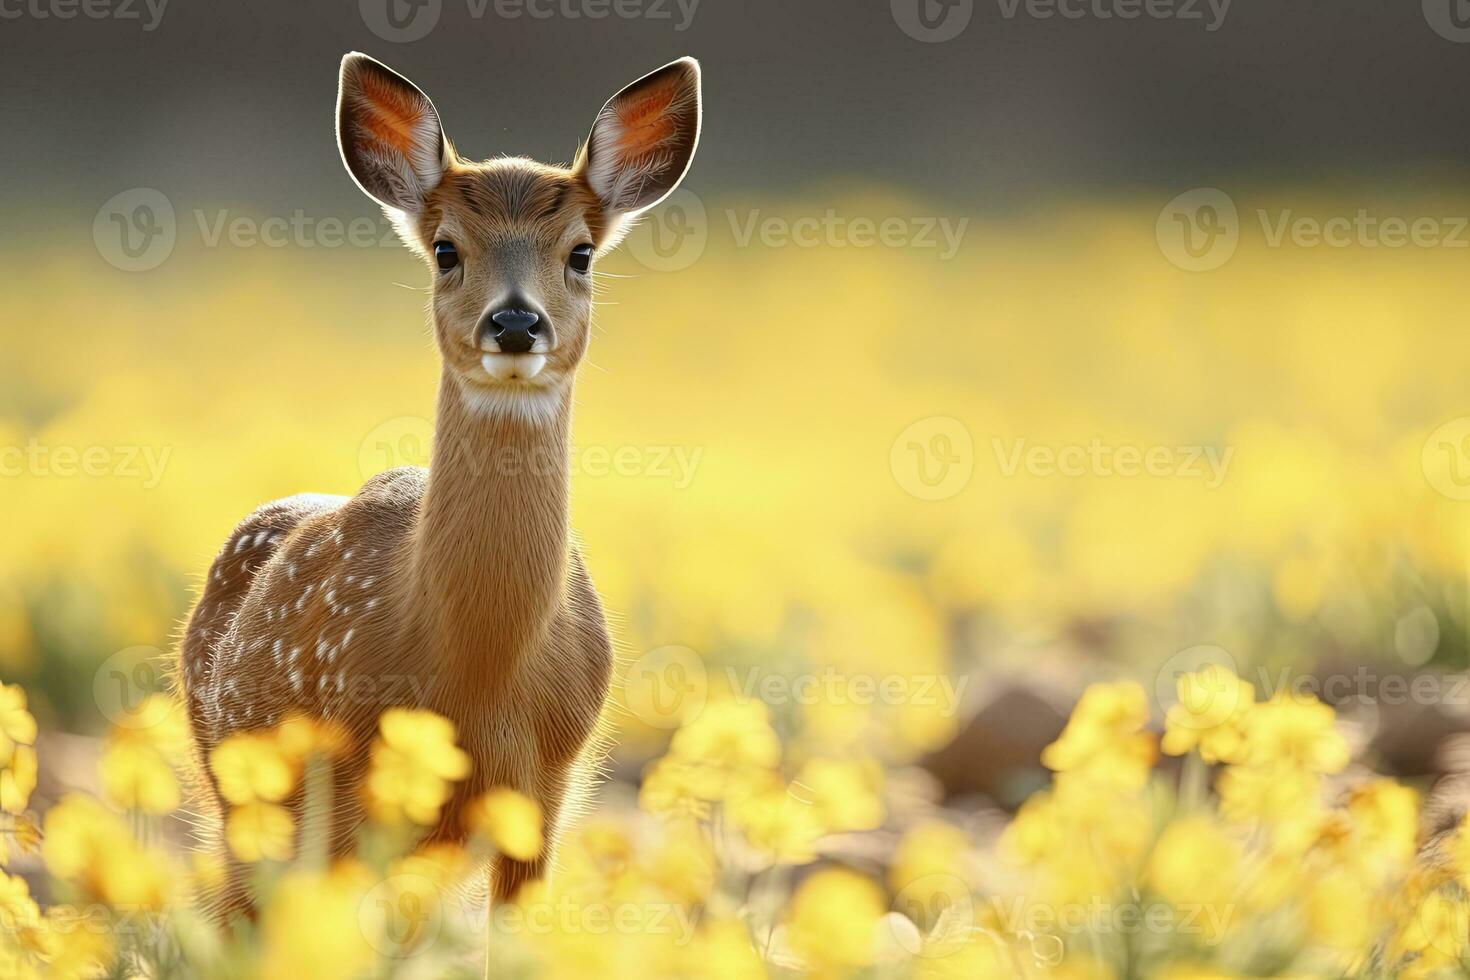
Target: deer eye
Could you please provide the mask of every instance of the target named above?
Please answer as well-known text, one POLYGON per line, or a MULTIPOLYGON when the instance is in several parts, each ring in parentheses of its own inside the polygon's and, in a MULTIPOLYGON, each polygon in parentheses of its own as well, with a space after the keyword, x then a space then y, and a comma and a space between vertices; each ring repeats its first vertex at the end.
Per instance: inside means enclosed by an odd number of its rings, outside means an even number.
POLYGON ((450 271, 459 264, 459 258, 456 248, 451 242, 445 241, 434 242, 434 255, 438 268, 442 271, 450 271))
POLYGON ((575 273, 584 274, 589 271, 594 247, 590 244, 580 244, 573 248, 568 259, 568 265, 575 273))

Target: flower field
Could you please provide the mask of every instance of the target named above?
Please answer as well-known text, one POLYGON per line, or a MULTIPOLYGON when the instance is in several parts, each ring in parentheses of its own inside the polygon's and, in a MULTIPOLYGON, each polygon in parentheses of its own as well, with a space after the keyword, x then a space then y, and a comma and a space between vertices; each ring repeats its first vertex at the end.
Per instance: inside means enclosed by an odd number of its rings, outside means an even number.
MULTIPOLYGON (((260 502, 304 490, 348 493, 382 468, 426 462, 437 368, 416 263, 393 249, 285 250, 187 247, 151 273, 125 274, 64 240, 27 259, 34 283, 2 299, 0 510, 9 517, 0 577, 0 975, 83 977, 791 976, 1145 978, 1464 976, 1470 967, 1470 830, 1430 792, 1460 724, 1470 538, 1470 337, 1462 326, 1470 285, 1454 250, 1311 249, 1244 236, 1230 263, 1203 274, 1172 265, 1154 237, 1160 201, 1141 199, 976 218, 953 261, 911 249, 743 246, 722 236, 727 204, 709 200, 709 245, 677 271, 642 268, 633 249, 609 261, 575 419, 573 523, 619 638, 620 674, 606 713, 607 780, 556 845, 557 874, 506 904, 486 906, 482 871, 491 855, 534 855, 545 845, 534 803, 504 790, 477 800, 465 848, 419 844, 467 764, 446 720, 406 709, 384 713, 365 791, 371 817, 350 860, 331 862, 311 820, 342 744, 333 729, 298 718, 223 742, 209 762, 231 807, 218 827, 199 826, 188 737, 163 665, 198 580, 232 526, 260 502), (1058 727, 983 791, 945 783, 933 755, 960 744, 979 771, 990 752, 963 739, 999 689, 1024 683, 1058 704, 1058 727), (220 838, 262 896, 258 918, 221 932, 208 915, 226 870, 196 836, 220 838), (1388 746, 1395 684, 1416 710, 1404 730, 1433 733, 1407 749, 1388 746), (67 324, 90 322, 101 302, 110 320, 81 350, 67 324), (780 311, 781 344, 749 310, 780 311), (300 821, 283 802, 304 795, 300 821)), ((877 218, 936 210, 934 204, 853 189, 838 210, 877 218)), ((1262 190, 1260 203, 1334 212, 1338 198, 1262 190)), ((831 201, 766 201, 762 213, 795 218, 831 201)), ((1470 202, 1405 200, 1404 213, 1452 211, 1470 202)))

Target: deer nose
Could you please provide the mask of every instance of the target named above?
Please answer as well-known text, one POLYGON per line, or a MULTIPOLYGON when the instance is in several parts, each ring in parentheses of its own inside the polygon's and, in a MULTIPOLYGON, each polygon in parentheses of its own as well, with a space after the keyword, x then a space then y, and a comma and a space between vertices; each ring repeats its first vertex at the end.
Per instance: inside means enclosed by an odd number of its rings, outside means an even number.
POLYGON ((491 313, 482 332, 482 337, 494 340, 500 351, 504 353, 525 353, 531 350, 542 330, 542 318, 536 312, 518 307, 506 307, 491 313))

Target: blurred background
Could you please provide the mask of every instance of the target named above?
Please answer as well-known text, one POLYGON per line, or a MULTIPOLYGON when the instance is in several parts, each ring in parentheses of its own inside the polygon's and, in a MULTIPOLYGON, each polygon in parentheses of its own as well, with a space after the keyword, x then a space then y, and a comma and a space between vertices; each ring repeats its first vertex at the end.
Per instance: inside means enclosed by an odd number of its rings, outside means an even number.
POLYGON ((1038 757, 1087 680, 1131 676, 1154 696, 1201 662, 1228 662, 1262 692, 1305 687, 1337 705, 1379 770, 1418 779, 1436 771, 1445 739, 1466 727, 1470 692, 1440 681, 1428 695, 1386 696, 1382 686, 1464 670, 1470 502, 1470 276, 1470 103, 1462 97, 1470 34, 1457 1, 1387 4, 977 0, 774 3, 706 0, 381 0, 223 5, 29 1, 0 7, 4 216, 0 294, 0 679, 25 684, 45 732, 93 735, 164 681, 149 659, 171 645, 197 582, 232 525, 262 501, 305 490, 350 494, 375 471, 427 460, 438 361, 425 322, 426 274, 343 171, 332 135, 337 61, 354 48, 388 62, 430 93, 462 154, 569 160, 603 101, 626 82, 686 52, 703 60, 707 111, 703 141, 686 183, 610 260, 577 407, 574 524, 619 630, 633 695, 617 698, 613 796, 667 740, 666 695, 761 691, 782 736, 858 747, 934 799, 1009 809, 1046 782, 1038 757))

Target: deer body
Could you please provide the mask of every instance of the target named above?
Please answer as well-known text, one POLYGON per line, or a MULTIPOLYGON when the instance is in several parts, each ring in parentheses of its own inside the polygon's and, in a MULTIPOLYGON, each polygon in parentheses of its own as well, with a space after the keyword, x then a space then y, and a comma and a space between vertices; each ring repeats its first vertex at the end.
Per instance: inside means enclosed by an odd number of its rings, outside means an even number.
MULTIPOLYGON (((352 498, 303 495, 264 505, 238 526, 215 559, 181 645, 180 671, 193 735, 202 760, 229 734, 273 726, 294 713, 334 721, 347 732, 350 747, 336 769, 330 842, 338 854, 349 849, 363 816, 360 785, 379 714, 391 706, 426 708, 453 720, 473 768, 444 809, 430 839, 461 839, 463 804, 491 786, 510 786, 540 802, 552 842, 569 801, 586 792, 595 763, 595 730, 611 678, 612 653, 602 607, 567 527, 572 386, 591 326, 590 255, 615 246, 623 220, 665 197, 686 170, 698 133, 698 68, 686 58, 637 81, 605 105, 576 164, 562 169, 512 157, 466 164, 443 137, 433 105, 411 83, 363 55, 349 55, 343 62, 338 131, 344 160, 357 182, 387 209, 408 244, 433 262, 435 335, 444 359, 430 468, 399 468, 377 475, 352 498)), ((546 868, 547 852, 533 862, 502 861, 493 871, 494 891, 503 898, 546 868)), ((227 912, 249 905, 238 887, 227 912)))

